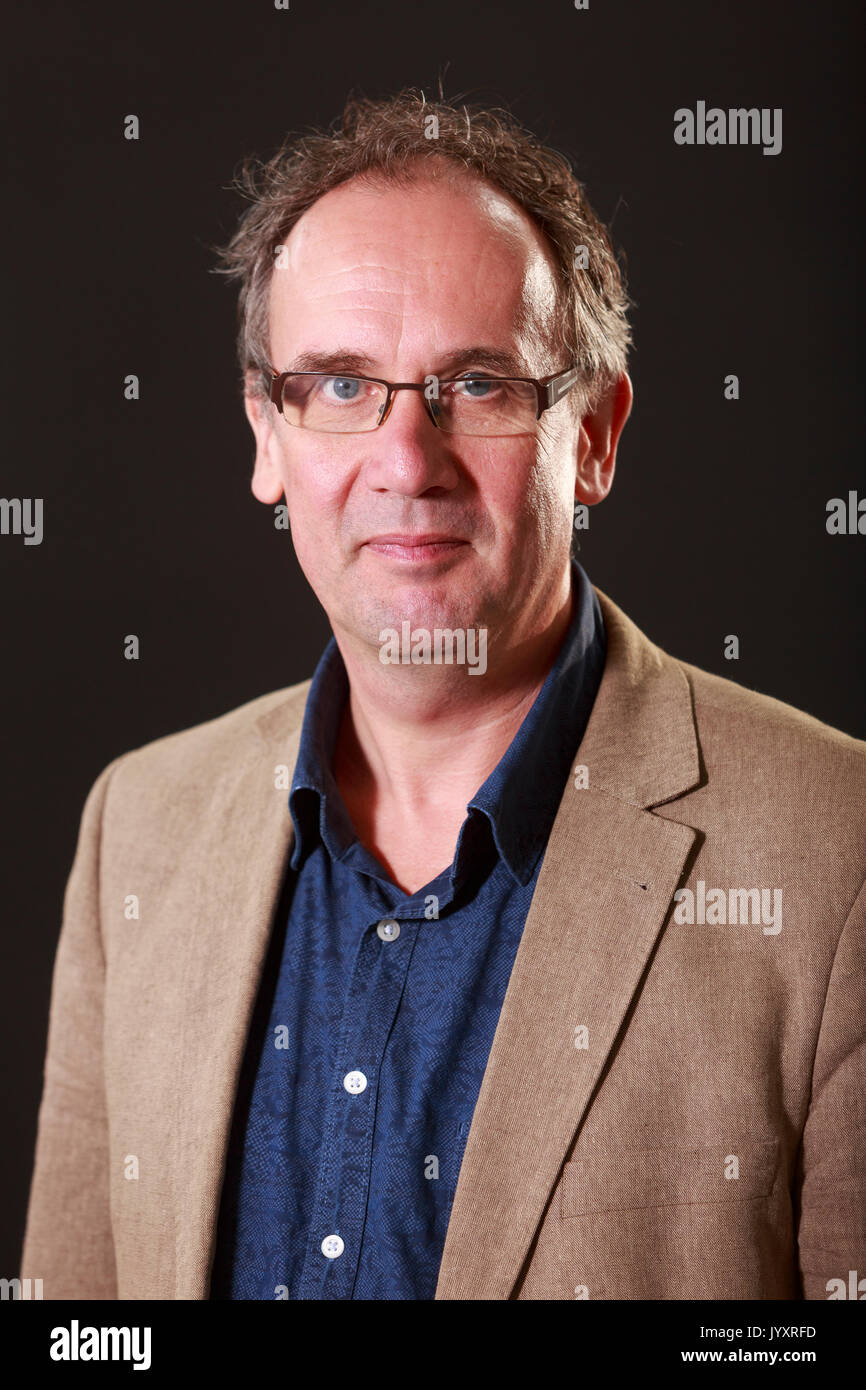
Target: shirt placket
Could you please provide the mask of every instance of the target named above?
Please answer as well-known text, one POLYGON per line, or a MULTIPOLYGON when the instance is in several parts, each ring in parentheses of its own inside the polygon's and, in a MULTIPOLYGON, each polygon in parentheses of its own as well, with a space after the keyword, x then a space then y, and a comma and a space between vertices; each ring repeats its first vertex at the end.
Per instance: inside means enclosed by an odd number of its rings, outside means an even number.
POLYGON ((395 1021, 420 924, 408 918, 384 916, 367 925, 359 944, 345 998, 336 1064, 330 1076, 313 1219, 297 1295, 299 1299, 351 1299, 361 1251, 369 1187, 377 1097, 385 1047, 395 1021))

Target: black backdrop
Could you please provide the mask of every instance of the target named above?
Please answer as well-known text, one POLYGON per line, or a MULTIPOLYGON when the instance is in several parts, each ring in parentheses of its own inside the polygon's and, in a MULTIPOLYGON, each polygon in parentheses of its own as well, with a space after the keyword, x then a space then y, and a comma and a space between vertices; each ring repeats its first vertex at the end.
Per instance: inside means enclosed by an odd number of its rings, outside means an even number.
POLYGON ((857 184, 862 145, 861 5, 787 0, 595 0, 582 12, 569 0, 291 2, 285 11, 264 0, 19 5, 4 27, 13 54, 11 191, 6 220, 11 293, 2 495, 45 499, 42 544, 0 536, 4 604, 3 1058, 4 1120, 0 1276, 16 1274, 40 1091, 51 966, 83 799, 95 776, 113 756, 310 675, 330 631, 286 539, 249 491, 253 443, 236 392, 233 291, 211 269, 208 244, 226 238, 242 205, 226 186, 244 153, 271 154, 286 132, 335 118, 350 88, 375 97, 411 84, 502 104, 569 156, 626 256, 637 347, 629 364, 636 394, 611 497, 593 512, 579 554, 593 581, 672 654, 793 704, 864 738, 864 537, 827 535, 826 501, 866 487, 863 459, 862 310, 857 184), (774 157, 753 146, 679 147, 673 142, 674 110, 697 104, 783 109, 783 149, 774 157), (125 634, 140 634, 141 660, 123 659, 125 634), (141 377, 141 400, 124 400, 126 374, 141 377), (740 636, 740 661, 723 659, 726 634, 740 636), (739 375, 741 400, 723 399, 726 374, 739 375), (122 138, 126 115, 140 117, 141 139, 122 138))

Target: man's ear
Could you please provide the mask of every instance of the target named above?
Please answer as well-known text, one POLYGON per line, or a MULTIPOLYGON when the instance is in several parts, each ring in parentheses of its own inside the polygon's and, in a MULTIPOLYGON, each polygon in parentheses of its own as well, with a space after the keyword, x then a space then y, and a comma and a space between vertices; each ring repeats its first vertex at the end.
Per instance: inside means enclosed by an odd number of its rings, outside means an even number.
POLYGON ((595 409, 583 417, 579 429, 578 452, 575 488, 576 501, 593 506, 607 496, 613 484, 618 441, 630 413, 634 394, 631 380, 627 373, 622 373, 603 395, 595 409))
POLYGON ((247 369, 244 401, 245 411, 256 440, 256 454, 251 489, 256 499, 268 505, 274 505, 281 500, 284 490, 279 468, 279 453, 275 433, 274 408, 268 398, 262 394, 261 373, 247 369))

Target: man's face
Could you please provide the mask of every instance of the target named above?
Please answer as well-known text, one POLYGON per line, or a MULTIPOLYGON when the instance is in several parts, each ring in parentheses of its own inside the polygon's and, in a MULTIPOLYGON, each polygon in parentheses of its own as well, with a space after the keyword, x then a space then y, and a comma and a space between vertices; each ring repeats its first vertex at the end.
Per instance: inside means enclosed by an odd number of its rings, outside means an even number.
MULTIPOLYGON (((285 494, 296 554, 338 637, 379 647, 381 630, 409 621, 413 627, 488 628, 490 644, 501 638, 510 648, 548 622, 567 593, 578 427, 567 400, 557 403, 527 435, 489 438, 449 435, 434 427, 421 392, 399 392, 386 422, 371 433, 323 434, 291 426, 267 403, 246 406, 259 444, 252 490, 259 499, 273 505, 285 494), (411 545, 417 537, 439 538, 433 545, 411 545)), ((549 253, 532 223, 511 201, 479 181, 449 179, 400 187, 352 181, 323 196, 296 224, 286 242, 285 267, 273 271, 270 307, 271 362, 275 369, 343 371, 395 381, 422 382, 431 373, 443 379, 469 371, 541 377, 570 365, 551 359, 545 332, 555 310, 555 282, 549 253)))

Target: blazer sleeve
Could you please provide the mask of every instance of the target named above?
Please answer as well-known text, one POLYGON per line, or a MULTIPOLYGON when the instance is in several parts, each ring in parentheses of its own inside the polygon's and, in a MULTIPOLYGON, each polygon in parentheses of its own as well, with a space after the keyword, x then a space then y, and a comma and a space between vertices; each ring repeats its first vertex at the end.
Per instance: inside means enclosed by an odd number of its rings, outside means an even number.
POLYGON ((851 1289, 851 1272, 856 1270, 853 1283, 866 1278, 866 1035, 866 888, 863 884, 839 939, 829 984, 815 1058, 810 1105, 802 1140, 798 1173, 798 1253, 803 1298, 828 1300, 833 1290, 840 1297, 839 1285, 830 1285, 831 1280, 842 1280, 846 1290, 851 1289))
POLYGON ((115 1263, 109 1203, 109 1149, 103 1065, 103 1003, 105 968, 100 927, 100 848, 103 810, 110 778, 120 758, 105 767, 90 790, 83 811, 75 856, 65 894, 62 924, 54 967, 43 1087, 22 1258, 22 1278, 42 1279, 44 1299, 113 1299, 117 1297, 115 1263))

